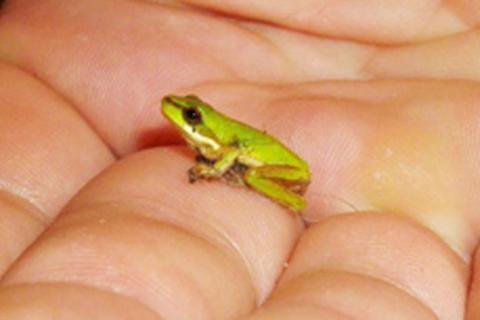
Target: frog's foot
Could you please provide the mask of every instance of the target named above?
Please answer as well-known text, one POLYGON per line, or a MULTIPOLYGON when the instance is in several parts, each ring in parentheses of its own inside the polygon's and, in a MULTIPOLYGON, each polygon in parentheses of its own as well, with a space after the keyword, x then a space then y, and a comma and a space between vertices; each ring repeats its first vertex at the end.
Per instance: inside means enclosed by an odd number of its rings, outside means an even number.
POLYGON ((235 171, 235 164, 239 151, 236 149, 227 148, 223 148, 220 156, 218 160, 213 160, 209 159, 202 155, 197 156, 197 163, 194 167, 190 169, 188 173, 189 177, 189 181, 192 183, 198 180, 203 178, 210 179, 219 178, 229 170, 231 169, 235 171))
POLYGON ((228 171, 224 173, 223 177, 227 183, 233 186, 237 186, 242 187, 240 186, 245 186, 243 175, 233 170, 228 170, 228 171))
POLYGON ((219 178, 222 176, 223 172, 219 171, 214 167, 205 163, 198 163, 198 164, 188 170, 188 174, 189 182, 192 183, 196 182, 197 180, 204 179, 212 179, 219 178))
POLYGON ((209 166, 213 166, 215 164, 215 160, 210 159, 200 154, 199 154, 195 157, 195 161, 198 163, 203 163, 209 166))
POLYGON ((244 177, 245 172, 250 168, 246 165, 241 163, 236 160, 235 160, 232 166, 223 174, 223 178, 231 185, 236 186, 245 186, 244 177))

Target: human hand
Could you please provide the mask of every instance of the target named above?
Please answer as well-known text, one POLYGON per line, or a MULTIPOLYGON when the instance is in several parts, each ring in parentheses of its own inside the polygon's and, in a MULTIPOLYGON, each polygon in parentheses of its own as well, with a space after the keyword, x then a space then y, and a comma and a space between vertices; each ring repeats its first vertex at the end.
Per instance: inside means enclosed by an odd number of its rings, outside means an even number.
POLYGON ((0 103, 0 204, 1 270, 5 273, 0 291, 0 318, 21 319, 28 315, 35 318, 235 319, 243 316, 255 319, 462 319, 467 302, 470 320, 480 318, 475 270, 468 278, 478 237, 478 195, 479 98, 478 31, 468 26, 478 22, 479 4, 437 7, 433 2, 402 3, 254 1, 185 1, 183 6, 171 1, 6 1, 0 16, 0 103), (309 161, 313 174, 303 218, 315 222, 306 230, 298 217, 249 190, 232 188, 222 183, 187 184, 186 173, 194 156, 183 147, 173 145, 181 141, 159 112, 160 97, 171 92, 197 94, 226 113, 272 133, 309 161))

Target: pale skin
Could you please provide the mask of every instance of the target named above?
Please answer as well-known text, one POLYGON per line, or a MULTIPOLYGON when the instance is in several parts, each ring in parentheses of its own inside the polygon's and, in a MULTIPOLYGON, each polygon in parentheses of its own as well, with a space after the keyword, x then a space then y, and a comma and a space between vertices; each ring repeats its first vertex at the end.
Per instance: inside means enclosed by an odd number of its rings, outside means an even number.
POLYGON ((243 314, 245 319, 463 319, 480 318, 479 260, 475 255, 480 224, 478 216, 480 92, 479 39, 471 25, 478 25, 479 2, 467 2, 470 6, 424 1, 408 3, 340 2, 290 1, 266 2, 224 1, 228 15, 217 14, 222 8, 209 8, 209 1, 188 1, 205 6, 201 11, 172 2, 106 1, 6 1, 0 17, 0 194, 0 269, 3 275, 0 287, 0 308, 9 320, 35 315, 37 319, 65 318, 140 319, 239 319, 243 314), (297 215, 250 191, 215 182, 189 185, 184 173, 192 166, 194 155, 158 111, 160 98, 169 92, 200 95, 236 118, 266 130, 288 144, 311 164, 312 182, 306 195, 309 205, 301 214, 313 224, 307 229, 297 215))

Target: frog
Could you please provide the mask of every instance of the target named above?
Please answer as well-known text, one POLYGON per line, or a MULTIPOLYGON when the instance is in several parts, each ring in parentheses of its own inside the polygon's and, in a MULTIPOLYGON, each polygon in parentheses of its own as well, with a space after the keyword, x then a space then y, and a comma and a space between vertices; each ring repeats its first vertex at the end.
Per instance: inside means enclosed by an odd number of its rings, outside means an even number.
POLYGON ((195 95, 191 94, 186 96, 174 95, 167 95, 162 98, 161 111, 167 120, 174 125, 186 142, 188 146, 196 151, 196 164, 188 170, 188 177, 191 184, 202 179, 210 180, 222 178, 230 183, 248 187, 294 212, 299 212, 305 208, 306 204, 304 194, 311 180, 311 175, 308 163, 276 138, 265 131, 230 117, 215 108, 195 95))

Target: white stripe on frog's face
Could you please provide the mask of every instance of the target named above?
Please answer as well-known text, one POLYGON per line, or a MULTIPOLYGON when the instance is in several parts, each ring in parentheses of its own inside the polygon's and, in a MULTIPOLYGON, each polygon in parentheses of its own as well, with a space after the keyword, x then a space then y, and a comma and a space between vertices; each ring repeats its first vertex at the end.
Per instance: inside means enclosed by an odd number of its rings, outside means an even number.
POLYGON ((189 126, 184 128, 187 133, 188 133, 186 138, 192 146, 197 147, 201 145, 206 145, 213 149, 214 150, 219 150, 221 146, 218 142, 211 138, 203 135, 193 129, 193 127, 189 126))

